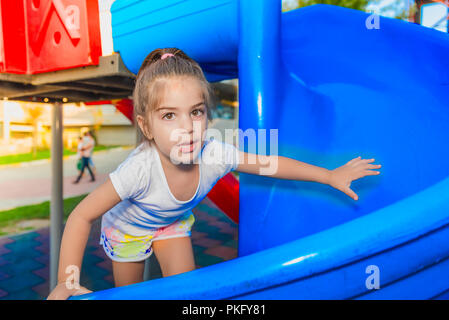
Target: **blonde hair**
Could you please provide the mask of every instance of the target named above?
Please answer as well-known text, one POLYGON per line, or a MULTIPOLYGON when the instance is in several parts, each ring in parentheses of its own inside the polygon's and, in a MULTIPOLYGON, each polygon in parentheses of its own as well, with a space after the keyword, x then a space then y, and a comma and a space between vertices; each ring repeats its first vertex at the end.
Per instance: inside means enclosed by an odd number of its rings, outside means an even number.
POLYGON ((188 76, 197 79, 203 91, 203 96, 206 106, 208 120, 211 120, 211 109, 215 107, 216 99, 211 86, 206 79, 202 70, 198 63, 185 54, 182 50, 175 48, 166 48, 164 49, 155 49, 145 58, 137 74, 135 86, 133 93, 134 117, 137 128, 144 137, 149 139, 146 133, 141 130, 138 124, 137 116, 143 117, 144 121, 144 129, 149 129, 148 117, 150 113, 157 108, 161 101, 161 97, 166 83, 158 80, 176 76, 188 76), (161 58, 166 53, 173 54, 163 59, 161 58))

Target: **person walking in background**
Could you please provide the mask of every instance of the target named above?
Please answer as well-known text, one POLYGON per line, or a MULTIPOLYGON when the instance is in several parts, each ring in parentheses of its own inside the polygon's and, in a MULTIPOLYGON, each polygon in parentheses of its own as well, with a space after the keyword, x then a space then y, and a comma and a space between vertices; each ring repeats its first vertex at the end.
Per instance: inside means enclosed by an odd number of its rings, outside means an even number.
POLYGON ((89 165, 94 174, 95 176, 96 174, 96 168, 93 162, 92 157, 93 152, 95 145, 95 140, 93 137, 92 131, 88 131, 87 134, 87 139, 88 143, 92 143, 92 148, 89 157, 89 165))
POLYGON ((80 135, 78 139, 77 152, 77 158, 78 156, 77 164, 78 176, 80 172, 82 167, 82 152, 81 150, 83 146, 83 137, 81 136, 80 135))
POLYGON ((80 172, 77 178, 73 183, 75 184, 79 183, 79 182, 83 175, 86 166, 88 170, 91 177, 91 182, 95 181, 95 176, 89 164, 89 160, 92 154, 94 147, 95 143, 92 137, 90 132, 88 131, 89 132, 85 132, 83 140, 82 146, 80 149, 82 162, 80 172))

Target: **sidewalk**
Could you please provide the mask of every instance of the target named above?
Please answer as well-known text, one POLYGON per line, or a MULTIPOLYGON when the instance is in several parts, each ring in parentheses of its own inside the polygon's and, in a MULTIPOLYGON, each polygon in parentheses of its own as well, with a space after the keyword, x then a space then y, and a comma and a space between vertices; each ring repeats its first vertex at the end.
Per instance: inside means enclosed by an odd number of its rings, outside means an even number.
MULTIPOLYGON (((6 164, 0 165, 0 170, 8 168, 29 167, 44 164, 50 164, 51 162, 51 158, 47 158, 49 159, 44 159, 29 161, 22 162, 10 164, 6 164)), ((118 147, 104 150, 96 151, 93 153, 96 155, 106 153, 110 153, 108 152, 115 151, 131 150, 135 147, 129 146, 121 146, 123 147, 118 147)), ((63 156, 63 161, 71 159, 73 160, 73 159, 77 160, 78 159, 78 155, 76 154, 72 154, 74 155, 69 155, 63 156)))
MULTIPOLYGON (((35 300, 45 299, 49 293, 49 227, 29 232, 0 238, 0 300, 35 300)), ((196 220, 192 228, 192 240, 197 268, 208 266, 237 257, 237 245, 238 227, 228 218, 209 200, 206 198, 193 209, 196 220)), ((100 234, 100 218, 93 225, 85 251, 80 280, 81 284, 94 291, 109 289, 114 287, 112 273, 112 263, 98 243, 100 234)), ((150 279, 161 278, 161 272, 156 258, 154 254, 150 258, 150 279)))
MULTIPOLYGON (((35 204, 50 200, 51 194, 51 159, 40 160, 11 165, 6 165, 0 166, 0 211, 6 210, 25 205, 35 204)), ((88 193, 92 191, 107 180, 108 174, 114 170, 128 155, 135 148, 131 147, 120 147, 111 149, 95 152, 92 157, 97 170, 96 181, 91 184, 88 171, 85 170, 83 177, 79 184, 72 184, 78 173, 76 166, 78 156, 74 155, 64 157, 63 164, 63 198, 76 196, 88 193)))

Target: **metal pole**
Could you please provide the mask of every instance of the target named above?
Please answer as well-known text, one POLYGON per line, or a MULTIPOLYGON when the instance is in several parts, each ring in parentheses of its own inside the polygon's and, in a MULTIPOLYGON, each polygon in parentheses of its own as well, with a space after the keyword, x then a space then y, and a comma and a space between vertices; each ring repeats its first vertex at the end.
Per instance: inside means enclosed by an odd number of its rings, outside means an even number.
POLYGON ((145 259, 144 270, 143 281, 147 281, 150 280, 150 258, 152 257, 145 259))
POLYGON ((63 217, 63 144, 62 140, 63 126, 62 116, 63 112, 63 106, 61 102, 55 102, 52 107, 52 125, 51 129, 52 133, 51 152, 52 182, 51 191, 50 214, 51 225, 50 226, 50 292, 57 285, 57 281, 60 245, 61 244, 63 217))

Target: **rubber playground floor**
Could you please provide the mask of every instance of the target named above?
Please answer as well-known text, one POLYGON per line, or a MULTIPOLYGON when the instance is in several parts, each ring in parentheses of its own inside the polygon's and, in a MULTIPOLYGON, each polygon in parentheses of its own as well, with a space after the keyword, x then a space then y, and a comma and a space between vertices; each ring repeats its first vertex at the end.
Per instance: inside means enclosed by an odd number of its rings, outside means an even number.
MULTIPOLYGON (((49 293, 49 254, 50 234, 48 227, 29 232, 0 238, 0 300, 45 300, 49 293)), ((238 234, 238 226, 234 223, 209 200, 206 198, 193 210, 196 220, 192 228, 192 241, 197 269, 235 258, 237 257, 238 234)), ((114 287, 112 273, 112 266, 111 261, 106 255, 98 243, 100 234, 100 218, 93 225, 85 251, 80 281, 82 285, 93 291, 105 290, 114 287)), ((160 269, 154 254, 150 257, 150 279, 162 278, 160 269)))

